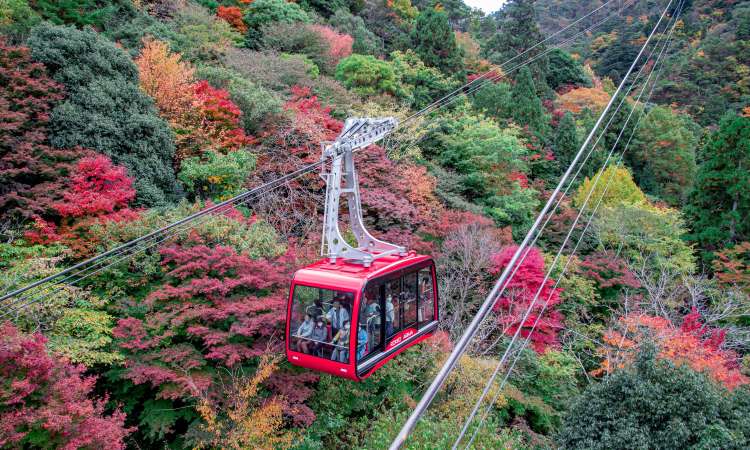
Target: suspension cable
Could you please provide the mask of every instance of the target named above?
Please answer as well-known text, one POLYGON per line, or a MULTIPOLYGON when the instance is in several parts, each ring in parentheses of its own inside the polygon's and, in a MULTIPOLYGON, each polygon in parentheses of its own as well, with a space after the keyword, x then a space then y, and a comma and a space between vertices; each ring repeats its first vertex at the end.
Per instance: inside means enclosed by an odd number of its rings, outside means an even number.
MULTIPOLYGON (((390 450, 397 450, 403 444, 418 420, 432 401, 440 388, 475 334, 480 324, 487 315, 494 304, 496 298, 502 293, 500 288, 505 284, 512 269, 526 248, 530 240, 570 175, 573 168, 578 162, 584 150, 589 144, 615 100, 622 91, 624 86, 657 30, 673 1, 669 0, 653 29, 640 49, 625 75, 594 125, 572 162, 563 175, 545 205, 499 278, 481 306, 478 312, 458 342, 435 378, 390 446, 390 450)), ((514 335, 516 337, 520 331, 520 327, 514 335)))
MULTIPOLYGON (((516 351, 514 358, 490 404, 487 406, 466 447, 467 448, 471 445, 508 379, 521 355, 522 351, 530 341, 531 335, 537 326, 562 278, 567 271, 572 259, 568 258, 557 280, 536 316, 531 328, 524 341, 516 351)), ((634 112, 632 108, 603 165, 599 171, 587 195, 581 208, 555 258, 534 297, 529 308, 532 309, 544 286, 551 275, 563 250, 567 244, 590 199, 614 152, 634 112)), ((671 40, 674 29, 681 11, 683 2, 679 5, 667 38, 635 102, 640 102, 641 98, 649 83, 654 72, 671 40)), ((472 412, 467 419, 461 432, 453 445, 454 450, 458 445, 475 415, 482 401, 492 386, 502 364, 498 364, 479 399, 478 399, 472 412)), ((574 255, 590 226, 614 177, 614 173, 610 173, 604 189, 591 213, 583 230, 569 256, 574 255)), ((628 140, 614 166, 619 167, 642 118, 646 113, 642 110, 631 132, 628 140)), ((648 97, 649 101, 658 77, 658 73, 652 85, 648 97)))

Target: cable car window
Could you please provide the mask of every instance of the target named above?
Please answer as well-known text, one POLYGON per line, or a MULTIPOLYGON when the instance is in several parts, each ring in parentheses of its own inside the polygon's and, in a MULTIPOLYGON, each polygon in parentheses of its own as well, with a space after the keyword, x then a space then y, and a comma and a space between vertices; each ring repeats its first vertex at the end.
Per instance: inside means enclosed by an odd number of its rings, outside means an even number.
POLYGON ((293 300, 291 312, 290 333, 289 339, 292 350, 344 363, 349 363, 349 352, 350 320, 353 301, 353 292, 336 291, 301 285, 295 285, 293 300))
POLYGON ((401 280, 399 278, 392 280, 385 283, 385 309, 386 337, 389 338, 401 330, 400 319, 400 296, 401 292, 400 285, 401 280))
POLYGON ((417 296, 417 271, 404 273, 401 297, 401 313, 403 328, 414 327, 417 321, 417 313, 418 309, 417 296))
POLYGON ((428 324, 434 320, 435 305, 434 304, 435 298, 433 284, 432 271, 430 266, 419 271, 419 312, 418 316, 420 329, 424 325, 428 324))
POLYGON ((383 284, 375 283, 370 283, 366 288, 363 295, 360 307, 358 335, 357 338, 357 360, 360 361, 369 354, 382 349, 382 311, 380 297, 380 290, 383 284))

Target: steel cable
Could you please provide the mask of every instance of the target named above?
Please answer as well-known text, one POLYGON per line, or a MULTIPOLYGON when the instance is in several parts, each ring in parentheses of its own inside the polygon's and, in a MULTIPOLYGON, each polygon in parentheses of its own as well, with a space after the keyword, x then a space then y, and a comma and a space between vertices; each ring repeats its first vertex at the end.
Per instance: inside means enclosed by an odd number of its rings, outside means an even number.
MULTIPOLYGON (((515 352, 515 356, 500 385, 494 397, 485 410, 466 447, 472 443, 508 379, 523 350, 530 340, 532 334, 545 311, 554 292, 568 268, 572 259, 568 258, 557 280, 539 312, 538 312, 530 330, 524 341, 515 352)), ((594 190, 612 157, 626 127, 633 115, 635 109, 631 110, 606 159, 587 195, 581 208, 545 277, 531 302, 529 309, 532 309, 542 290, 554 269, 561 254, 572 234, 575 227, 582 216, 594 190)), ((667 38, 635 102, 639 102, 648 85, 653 74, 671 40, 683 3, 681 2, 673 19, 674 19, 667 38)), ((584 236, 591 224, 614 177, 614 173, 610 173, 606 185, 590 215, 585 226, 570 255, 575 254, 584 236)), ((498 364, 495 371, 490 378, 482 395, 475 404, 475 408, 467 419, 462 430, 453 447, 455 449, 465 433, 484 397, 491 387, 502 365, 498 364)), ((644 110, 639 116, 626 144, 615 165, 616 167, 620 165, 625 154, 645 112, 644 110)), ((658 76, 657 74, 648 97, 649 101, 658 76)), ((512 347, 512 342, 508 347, 512 347)))

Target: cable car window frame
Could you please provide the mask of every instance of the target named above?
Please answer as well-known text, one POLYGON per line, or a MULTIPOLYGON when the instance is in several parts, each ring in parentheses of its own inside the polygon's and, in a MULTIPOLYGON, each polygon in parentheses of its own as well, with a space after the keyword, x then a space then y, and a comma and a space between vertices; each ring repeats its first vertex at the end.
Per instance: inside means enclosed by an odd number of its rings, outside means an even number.
MULTIPOLYGON (((417 275, 416 283, 417 295, 416 303, 417 307, 416 320, 408 326, 417 329, 417 336, 422 331, 438 320, 438 314, 436 310, 437 302, 436 270, 434 260, 430 260, 417 263, 398 270, 398 271, 368 280, 363 287, 360 293, 360 301, 363 301, 365 291, 373 284, 378 284, 379 299, 379 303, 381 311, 381 326, 380 341, 373 351, 370 351, 361 358, 357 358, 355 353, 355 367, 359 370, 362 365, 369 362, 373 359, 377 359, 391 353, 401 346, 399 345, 392 349, 387 349, 387 343, 390 338, 403 331, 403 327, 389 336, 386 333, 385 287, 387 282, 398 279, 401 290, 403 290, 403 281, 407 273, 413 273, 417 275), (419 275, 420 271, 425 269, 429 270, 432 284, 432 290, 431 305, 433 312, 432 321, 424 323, 420 326, 419 317, 419 311, 421 300, 419 297, 419 275)), ((401 308, 401 302, 399 302, 399 311, 401 308)), ((403 342, 410 342, 410 338, 403 342)), ((402 319, 399 312, 399 320, 402 319)))
MULTIPOLYGON (((337 290, 315 285, 295 282, 293 286, 293 290, 291 294, 292 303, 289 309, 289 331, 286 337, 288 341, 288 346, 289 350, 311 357, 332 363, 335 363, 347 365, 351 364, 352 358, 351 346, 353 310, 356 302, 356 291, 348 290, 337 290), (350 327, 349 334, 349 338, 346 346, 335 344, 333 342, 334 335, 333 330, 325 320, 327 333, 326 341, 320 341, 309 337, 305 338, 301 338, 295 334, 302 322, 299 323, 294 326, 294 316, 296 307, 298 303, 297 289, 299 287, 318 290, 318 298, 322 305, 330 304, 329 310, 331 309, 337 295, 342 294, 346 295, 349 299, 349 309, 342 307, 349 315, 349 321, 350 327), (297 346, 293 345, 292 338, 297 342, 302 339, 307 341, 314 342, 324 347, 330 347, 330 357, 320 356, 314 353, 307 353, 300 350, 297 346), (333 354, 334 350, 345 351, 347 354, 347 361, 343 362, 337 359, 333 359, 333 354), (328 291, 333 293, 330 301, 323 301, 321 297, 322 291, 328 291), (328 334, 330 334, 330 340, 328 340, 328 334)), ((314 303, 305 307, 304 314, 308 314, 310 308, 316 306, 314 303)), ((323 310, 321 316, 326 318, 328 311, 323 310)))

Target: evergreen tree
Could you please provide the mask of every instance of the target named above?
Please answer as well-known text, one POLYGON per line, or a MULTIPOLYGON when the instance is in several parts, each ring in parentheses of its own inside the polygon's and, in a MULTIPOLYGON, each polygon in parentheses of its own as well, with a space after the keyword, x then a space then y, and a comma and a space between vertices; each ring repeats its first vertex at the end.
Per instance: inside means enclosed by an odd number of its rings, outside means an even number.
POLYGON ((647 348, 639 356, 633 367, 619 370, 605 382, 590 384, 582 396, 573 403, 558 437, 557 444, 565 449, 667 449, 690 448, 698 449, 719 448, 748 448, 750 437, 748 390, 741 387, 730 393, 715 384, 704 375, 684 366, 676 367, 672 363, 655 360, 655 350, 647 348))
POLYGON ((573 59, 570 54, 560 49, 553 49, 549 54, 548 69, 546 79, 547 84, 552 90, 567 85, 591 86, 591 82, 585 73, 580 63, 573 59))
POLYGON ((511 89, 508 83, 500 82, 498 83, 487 83, 475 92, 471 98, 473 106, 476 110, 480 111, 486 115, 495 119, 501 123, 512 116, 513 104, 511 98, 511 89))
POLYGON ((619 83, 639 51, 639 45, 634 44, 641 36, 641 32, 635 32, 630 28, 623 26, 617 31, 617 38, 607 46, 601 50, 601 54, 598 64, 595 66, 597 73, 610 78, 614 83, 619 83))
POLYGON ((719 130, 712 135, 702 153, 704 159, 699 167, 694 188, 690 196, 687 213, 692 219, 692 233, 688 235, 688 240, 697 243, 704 251, 704 259, 711 260, 714 252, 733 245, 738 242, 750 240, 750 152, 750 117, 727 115, 721 122, 719 130))
MULTIPOLYGON (((503 8, 497 30, 486 43, 483 50, 484 56, 495 64, 502 64, 528 49, 538 42, 542 41, 543 37, 539 29, 534 8, 534 0, 510 0, 503 8)), ((538 88, 537 93, 546 95, 547 87, 545 81, 548 68, 548 56, 541 56, 527 67, 530 67, 538 88)), ((519 59, 514 60, 515 64, 527 59, 536 57, 545 51, 545 45, 539 45, 519 59)))
POLYGON ((556 160, 558 163, 561 173, 569 166, 579 148, 579 141, 576 128, 576 123, 574 117, 570 112, 567 111, 559 123, 554 141, 554 151, 556 160))
POLYGON ((536 93, 535 86, 530 69, 524 66, 519 73, 513 87, 511 96, 513 104, 513 118, 516 123, 523 127, 527 126, 541 137, 545 136, 547 129, 547 123, 543 107, 541 101, 536 93))
POLYGON ((631 148, 625 155, 628 163, 633 170, 634 177, 639 186, 647 193, 657 196, 671 205, 676 206, 683 204, 694 180, 696 171, 695 158, 696 138, 690 125, 690 119, 673 113, 671 109, 663 107, 654 107, 646 115, 640 123, 631 148))
POLYGON ((417 17, 416 23, 411 35, 412 44, 415 51, 426 65, 438 68, 446 74, 463 73, 462 56, 461 51, 457 45, 454 33, 449 24, 447 15, 443 12, 430 7, 417 17))
POLYGON ((53 109, 50 124, 52 145, 59 148, 86 147, 100 152, 110 157, 115 164, 125 166, 134 178, 138 196, 137 202, 142 205, 157 205, 173 199, 178 189, 172 166, 175 149, 172 133, 167 123, 158 116, 152 100, 139 88, 137 68, 127 53, 91 29, 77 30, 70 27, 42 25, 34 29, 28 42, 34 59, 45 64, 54 79, 66 87, 69 96, 53 109))

